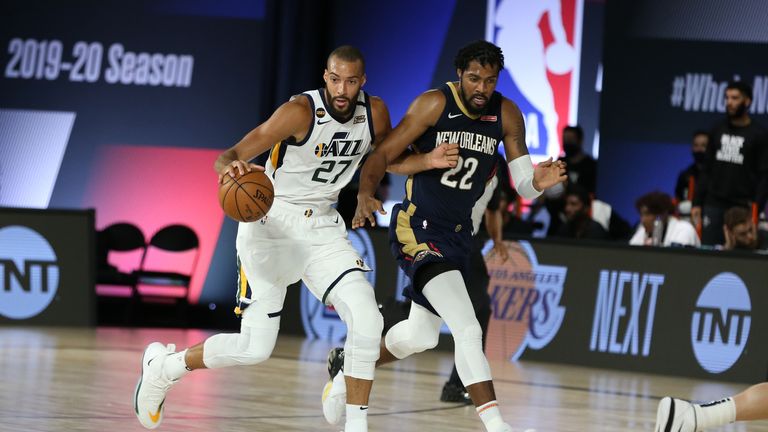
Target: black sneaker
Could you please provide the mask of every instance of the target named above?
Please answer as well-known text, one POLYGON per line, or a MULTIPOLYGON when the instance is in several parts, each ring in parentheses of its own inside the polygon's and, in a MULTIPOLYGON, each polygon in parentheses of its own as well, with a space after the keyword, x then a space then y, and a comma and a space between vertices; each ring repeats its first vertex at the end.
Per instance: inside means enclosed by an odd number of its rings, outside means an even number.
POLYGON ((469 394, 466 390, 462 385, 457 385, 450 382, 446 382, 442 390, 440 398, 441 402, 460 402, 469 405, 473 404, 469 394))
POLYGON ((344 363, 344 348, 338 347, 330 350, 328 357, 328 372, 331 380, 337 375, 339 371, 343 371, 344 363))

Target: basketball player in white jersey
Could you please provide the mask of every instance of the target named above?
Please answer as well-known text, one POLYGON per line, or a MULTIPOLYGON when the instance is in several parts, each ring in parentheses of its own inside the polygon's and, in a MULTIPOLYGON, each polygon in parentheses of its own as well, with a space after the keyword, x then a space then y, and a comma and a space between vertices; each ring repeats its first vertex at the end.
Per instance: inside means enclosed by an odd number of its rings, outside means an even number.
MULTIPOLYGON (((238 224, 237 252, 241 270, 237 312, 242 314, 241 332, 233 334, 217 334, 201 343, 179 352, 172 346, 154 342, 147 347, 142 357, 142 373, 134 395, 134 409, 141 424, 147 428, 156 428, 162 420, 165 397, 171 386, 191 370, 257 364, 269 358, 275 345, 287 286, 302 279, 313 294, 326 305, 332 305, 347 326, 346 354, 347 416, 345 432, 367 432, 367 407, 383 325, 372 288, 362 273, 369 270, 346 237, 346 227, 333 206, 341 188, 349 182, 362 159, 392 129, 388 111, 383 101, 360 90, 366 80, 363 55, 355 47, 341 46, 330 54, 324 74, 325 88, 304 92, 278 108, 268 120, 249 133, 237 144, 220 155, 215 164, 220 183, 224 176, 265 168, 246 162, 272 148, 265 173, 274 181, 275 200, 267 216, 258 222, 238 224)), ((406 174, 433 168, 455 166, 458 156, 458 147, 445 145, 430 153, 405 157, 391 171, 406 174)))

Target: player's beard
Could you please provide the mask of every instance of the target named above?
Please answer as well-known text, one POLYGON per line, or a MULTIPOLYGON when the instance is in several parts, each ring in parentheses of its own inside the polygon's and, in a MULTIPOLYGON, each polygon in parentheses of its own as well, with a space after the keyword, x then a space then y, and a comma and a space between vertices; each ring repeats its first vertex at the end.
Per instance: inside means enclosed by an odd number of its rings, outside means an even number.
POLYGON ((488 105, 488 100, 483 94, 472 95, 472 97, 477 96, 481 96, 485 99, 485 103, 483 107, 480 108, 476 107, 472 104, 471 97, 468 98, 462 84, 459 87, 460 91, 460 95, 463 103, 466 108, 471 114, 475 115, 479 115, 483 113, 486 109, 488 105))
POLYGON ((747 111, 747 105, 744 101, 738 105, 733 113, 727 110, 727 114, 729 119, 734 119, 741 118, 747 111))
POLYGON ((359 93, 355 94, 351 100, 344 97, 331 97, 331 96, 327 89, 325 91, 326 100, 328 103, 328 108, 331 113, 334 117, 338 117, 344 119, 348 119, 353 111, 354 104, 356 103, 359 93), (347 100, 347 107, 345 111, 340 111, 335 107, 334 102, 339 99, 347 100))

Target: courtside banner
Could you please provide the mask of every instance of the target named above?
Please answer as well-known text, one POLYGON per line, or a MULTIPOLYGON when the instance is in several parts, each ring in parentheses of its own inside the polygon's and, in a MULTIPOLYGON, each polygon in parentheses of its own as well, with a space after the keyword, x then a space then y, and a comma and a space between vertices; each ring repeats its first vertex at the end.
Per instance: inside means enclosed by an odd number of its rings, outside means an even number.
POLYGON ((764 338, 768 331, 768 258, 761 256, 674 249, 657 249, 544 241, 507 241, 511 258, 505 263, 490 258, 488 262, 491 279, 489 287, 493 310, 486 347, 490 358, 552 361, 588 366, 740 382, 765 381, 768 351, 764 338))
POLYGON ((94 285, 95 251, 94 211, 35 210, 0 208, 0 324, 91 326, 95 324, 95 290, 94 285))

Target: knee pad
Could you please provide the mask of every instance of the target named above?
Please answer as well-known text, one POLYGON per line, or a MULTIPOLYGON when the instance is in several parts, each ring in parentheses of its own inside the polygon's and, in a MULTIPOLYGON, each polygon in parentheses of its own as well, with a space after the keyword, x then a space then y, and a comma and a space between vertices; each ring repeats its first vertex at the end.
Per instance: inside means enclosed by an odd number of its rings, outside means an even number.
POLYGON ((204 344, 204 355, 203 361, 207 368, 219 368, 233 366, 245 366, 258 364, 268 359, 273 351, 277 337, 278 329, 243 328, 240 334, 217 334, 207 339, 204 344))
POLYGON ((439 332, 433 332, 426 329, 415 329, 410 325, 409 320, 404 320, 391 328, 387 333, 385 337, 385 345, 388 351, 400 360, 414 354, 419 353, 437 346, 439 339, 439 332))
POLYGON ((485 381, 491 380, 490 368, 482 349, 482 331, 479 324, 476 322, 454 333, 456 367, 460 377, 465 386, 485 381))
POLYGON ((387 333, 385 337, 385 346, 397 359, 402 359, 412 354, 418 353, 437 346, 439 339, 439 334, 442 323, 442 319, 419 305, 414 303, 411 307, 411 312, 408 319, 401 322, 391 328, 387 333))
POLYGON ((381 336, 383 328, 383 318, 378 308, 372 288, 361 273, 346 275, 335 289, 331 302, 341 318, 347 325, 347 337, 345 345, 345 375, 360 379, 373 380, 375 364, 379 357, 381 336))
POLYGON ((482 331, 481 327, 478 322, 475 322, 462 329, 457 331, 454 335, 454 340, 457 345, 462 344, 460 345, 470 346, 475 344, 482 339, 482 331))

